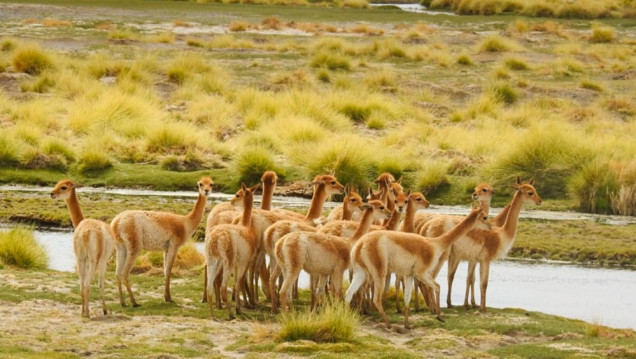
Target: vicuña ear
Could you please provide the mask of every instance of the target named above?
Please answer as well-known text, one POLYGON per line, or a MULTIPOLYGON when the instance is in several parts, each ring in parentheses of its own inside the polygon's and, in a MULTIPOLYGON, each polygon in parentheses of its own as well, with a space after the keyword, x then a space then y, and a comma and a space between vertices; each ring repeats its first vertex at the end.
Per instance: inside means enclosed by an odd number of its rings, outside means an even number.
POLYGON ((361 211, 365 211, 367 209, 371 208, 371 205, 370 205, 366 203, 365 203, 361 205, 360 204, 359 208, 361 211))
POLYGON ((411 190, 409 190, 411 189, 407 190, 406 195, 408 198, 410 196, 411 190))
POLYGON ((532 185, 534 184, 534 179, 533 179, 529 181, 529 184, 532 185))
POLYGON ((345 196, 348 196, 350 191, 350 187, 349 183, 347 183, 344 188, 344 192, 345 196))
POLYGON ((254 193, 258 190, 261 189, 262 185, 261 183, 260 183, 256 185, 250 188, 249 187, 250 192, 254 193))
POLYGON ((403 177, 404 176, 400 176, 398 180, 395 181, 395 183, 401 184, 403 177))
POLYGON ((241 188, 243 192, 246 192, 247 188, 248 189, 244 182, 241 182, 241 188))
POLYGON ((517 184, 521 184, 521 181, 520 176, 517 176, 517 184))

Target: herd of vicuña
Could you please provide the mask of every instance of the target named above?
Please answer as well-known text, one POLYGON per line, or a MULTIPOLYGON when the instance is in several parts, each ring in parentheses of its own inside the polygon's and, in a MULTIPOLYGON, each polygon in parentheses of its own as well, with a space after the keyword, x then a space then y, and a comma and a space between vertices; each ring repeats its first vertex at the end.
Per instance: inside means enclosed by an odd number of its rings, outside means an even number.
MULTIPOLYGON (((419 309, 418 294, 422 294, 430 311, 443 321, 440 309, 440 286, 435 280, 444 262, 448 262, 448 287, 447 306, 451 307, 451 290, 454 276, 460 261, 469 262, 464 304, 466 308, 476 307, 474 287, 476 264, 480 265, 480 311, 486 311, 486 295, 491 261, 501 258, 510 250, 515 239, 520 211, 525 203, 541 204, 541 200, 531 182, 523 184, 518 178, 511 202, 493 218, 488 220, 493 189, 483 182, 475 188, 472 199, 476 203, 465 217, 428 213, 429 203, 421 192, 404 191, 401 180, 386 172, 374 180, 378 190, 371 189, 365 201, 354 187, 342 184, 332 175, 317 175, 311 183, 313 195, 306 214, 271 207, 278 177, 275 172, 267 171, 261 176, 262 183, 249 187, 243 183, 230 202, 219 203, 208 214, 205 231, 203 301, 208 303, 210 316, 214 318, 214 310, 225 308, 230 319, 241 312, 241 308, 258 306, 261 292, 274 312, 293 310, 300 271, 310 274, 311 310, 316 310, 327 292, 336 300, 341 300, 366 313, 370 299, 387 326, 391 327, 382 304, 394 273, 397 311, 402 312, 397 295, 402 288, 404 301, 404 327, 409 328, 410 297, 415 293, 415 310, 419 309), (326 218, 322 216, 325 202, 333 194, 343 194, 343 203, 332 210, 326 218), (253 208, 255 193, 262 191, 260 208, 253 208), (344 279, 351 281, 343 296, 344 279), (228 297, 228 287, 231 283, 233 296, 228 297)), ((82 302, 82 317, 89 317, 89 295, 91 279, 97 271, 103 314, 109 313, 103 294, 104 278, 109 258, 116 251, 116 276, 121 306, 126 306, 122 285, 126 287, 132 306, 139 306, 133 295, 129 275, 141 250, 164 251, 165 301, 171 301, 170 276, 178 249, 195 233, 204 215, 208 196, 212 193, 213 180, 203 176, 198 183, 198 198, 192 211, 186 215, 155 211, 127 210, 120 213, 110 223, 84 218, 76 194, 76 185, 68 180, 59 181, 51 193, 51 197, 65 199, 75 229, 73 237, 82 302)))

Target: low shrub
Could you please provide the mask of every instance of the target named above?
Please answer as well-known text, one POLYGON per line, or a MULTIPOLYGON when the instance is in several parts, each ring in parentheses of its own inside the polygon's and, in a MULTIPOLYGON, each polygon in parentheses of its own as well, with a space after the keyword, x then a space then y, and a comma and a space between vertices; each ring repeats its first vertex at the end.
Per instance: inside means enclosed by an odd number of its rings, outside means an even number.
POLYGON ((347 342, 352 341, 355 337, 356 331, 360 324, 360 320, 359 315, 350 309, 342 302, 335 302, 327 305, 316 312, 306 310, 283 315, 279 319, 281 323, 281 328, 277 335, 277 341, 288 341, 307 340, 319 343, 330 343, 347 342))
POLYGON ((46 269, 48 262, 48 255, 44 248, 37 243, 32 230, 21 227, 17 227, 12 229, 0 231, 0 262, 9 265, 14 265, 24 269, 46 269))
POLYGON ((53 65, 51 58, 36 45, 29 45, 24 47, 17 49, 12 61, 13 66, 16 71, 26 73, 32 75, 38 75, 46 69, 51 68, 53 65))

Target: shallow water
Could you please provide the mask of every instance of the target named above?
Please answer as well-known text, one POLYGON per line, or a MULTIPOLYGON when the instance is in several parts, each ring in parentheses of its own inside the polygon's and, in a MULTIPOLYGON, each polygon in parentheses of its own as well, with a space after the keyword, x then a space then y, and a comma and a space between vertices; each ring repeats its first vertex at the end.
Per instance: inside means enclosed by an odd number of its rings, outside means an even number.
MULTIPOLYGON (((497 308, 520 308, 573 318, 618 328, 629 328, 636 329, 636 316, 627 313, 632 313, 633 299, 636 294, 636 271, 585 267, 572 265, 509 261, 498 261, 491 264, 487 301, 487 306, 497 308)), ((72 245, 72 231, 35 231, 36 238, 50 254, 49 268, 61 271, 75 271, 75 260, 72 245)), ((455 305, 462 305, 465 287, 466 263, 461 263, 455 278, 452 300, 455 305)), ((437 279, 442 288, 441 295, 442 303, 446 302, 447 285, 446 280, 446 269, 444 266, 437 279)), ((308 287, 308 277, 303 272, 300 279, 302 287, 308 287)), ((476 298, 479 303, 479 284, 477 279, 476 286, 477 294, 476 298)), ((196 243, 201 251, 202 243, 196 243)))
MULTIPOLYGON (((620 216, 591 214, 568 211, 547 211, 539 210, 538 207, 528 205, 521 211, 520 218, 531 219, 562 220, 586 220, 613 225, 636 224, 636 217, 630 216, 620 216)), ((194 191, 167 191, 97 188, 88 187, 78 189, 78 194, 85 193, 98 193, 131 196, 196 198, 198 194, 194 191)), ((309 199, 298 197, 292 197, 274 196, 272 202, 273 208, 285 208, 295 210, 306 211, 310 203, 309 199)), ((433 205, 424 212, 440 214, 466 215, 469 211, 468 206, 454 206, 433 205)), ((49 193, 53 187, 36 187, 8 186, 0 186, 0 191, 16 191, 49 193)), ((209 203, 228 201, 232 198, 233 194, 213 193, 209 197, 209 203)), ((326 201, 323 208, 328 211, 341 203, 326 201)), ((494 216, 498 214, 502 208, 491 208, 490 215, 494 216)), ((260 205, 261 196, 257 195, 255 199, 255 207, 260 205)))
POLYGON ((433 11, 429 10, 424 6, 420 4, 412 4, 414 3, 406 4, 401 4, 379 3, 374 3, 369 6, 394 6, 399 8, 404 11, 409 12, 420 13, 430 15, 443 15, 456 16, 456 14, 450 12, 442 11, 433 11))

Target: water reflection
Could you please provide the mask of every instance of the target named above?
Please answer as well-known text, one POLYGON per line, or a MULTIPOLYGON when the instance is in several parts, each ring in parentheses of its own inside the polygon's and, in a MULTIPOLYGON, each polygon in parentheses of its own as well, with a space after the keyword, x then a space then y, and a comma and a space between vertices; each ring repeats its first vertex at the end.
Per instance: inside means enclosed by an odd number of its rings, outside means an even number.
MULTIPOLYGON (((537 263, 504 261, 492 262, 488 290, 488 306, 498 308, 520 308, 568 317, 620 328, 629 328, 636 329, 636 316, 625 314, 631 313, 634 295, 636 295, 636 272, 627 270, 590 268, 572 265, 537 263)), ((72 246, 72 231, 35 231, 36 238, 46 249, 50 255, 49 267, 54 270, 67 271, 75 271, 75 259, 72 246)), ((461 263, 456 275, 452 298, 454 305, 461 305, 463 301, 466 273, 466 263, 461 263)), ((441 296, 444 304, 446 296, 446 268, 444 267, 438 278, 442 291, 441 296)), ((304 271, 301 275, 301 286, 306 288, 309 283, 304 271)), ((202 243, 196 244, 202 251, 202 243)), ((477 301, 479 292, 477 288, 477 301)))

